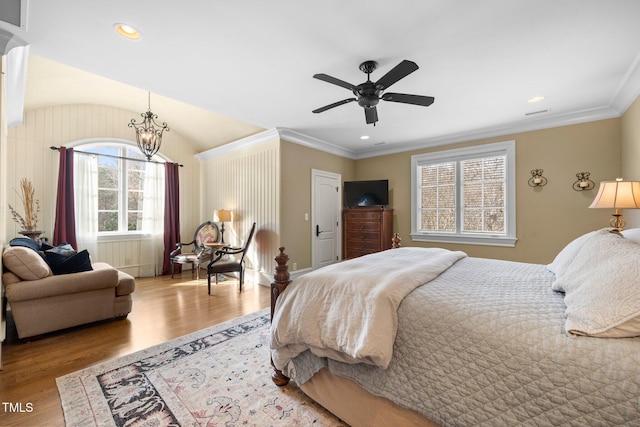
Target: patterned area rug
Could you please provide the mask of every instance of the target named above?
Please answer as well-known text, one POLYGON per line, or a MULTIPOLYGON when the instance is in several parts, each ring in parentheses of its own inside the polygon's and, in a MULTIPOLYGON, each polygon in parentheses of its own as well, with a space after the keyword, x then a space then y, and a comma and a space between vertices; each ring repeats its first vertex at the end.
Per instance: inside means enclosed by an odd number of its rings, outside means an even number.
POLYGON ((255 313, 181 337, 171 341, 61 377, 56 380, 61 398, 66 424, 70 426, 253 426, 345 426, 342 422, 311 400, 292 383, 285 387, 278 387, 270 380, 269 345, 269 310, 265 309, 255 313))

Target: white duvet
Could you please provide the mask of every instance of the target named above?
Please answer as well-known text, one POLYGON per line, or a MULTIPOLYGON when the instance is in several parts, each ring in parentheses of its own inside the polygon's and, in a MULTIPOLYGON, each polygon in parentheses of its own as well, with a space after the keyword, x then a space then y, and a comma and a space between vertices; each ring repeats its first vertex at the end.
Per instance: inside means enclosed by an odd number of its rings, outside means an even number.
POLYGON ((271 350, 273 362, 277 368, 284 371, 290 360, 307 349, 317 355, 348 363, 367 363, 386 369, 391 360, 397 328, 397 310, 403 298, 415 288, 432 280, 460 259, 467 256, 464 252, 435 248, 397 248, 334 264, 307 274, 293 281, 279 297, 275 309, 271 330, 271 350))

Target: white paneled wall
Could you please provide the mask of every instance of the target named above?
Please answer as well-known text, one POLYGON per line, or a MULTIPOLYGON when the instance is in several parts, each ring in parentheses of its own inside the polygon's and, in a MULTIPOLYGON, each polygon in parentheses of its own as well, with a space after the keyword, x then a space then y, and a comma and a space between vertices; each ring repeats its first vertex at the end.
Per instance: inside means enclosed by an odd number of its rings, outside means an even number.
MULTIPOLYGON (((46 232, 45 236, 52 237, 55 214, 59 152, 50 150, 50 146, 72 146, 82 141, 101 138, 125 140, 135 142, 135 133, 128 125, 132 118, 138 119, 140 113, 102 105, 75 104, 39 108, 25 112, 23 125, 10 128, 8 134, 6 169, 3 173, 7 180, 1 184, 7 188, 7 202, 22 212, 20 199, 13 189, 18 189, 20 178, 28 178, 33 182, 41 207, 38 226, 46 232)), ((196 153, 190 142, 173 129, 164 134, 161 153, 166 159, 185 165, 180 169, 181 235, 190 237, 200 221, 200 162, 194 157, 196 153)), ((105 261, 136 276, 152 274, 154 267, 163 260, 149 260, 149 241, 130 239, 101 242, 97 261, 105 261)), ((7 238, 18 236, 19 227, 9 217, 4 225, 7 238)), ((171 125, 171 117, 161 118, 171 125)))
POLYGON ((277 255, 277 248, 279 243, 280 175, 280 150, 279 140, 258 145, 249 149, 226 154, 203 161, 202 167, 204 171, 202 186, 204 215, 212 219, 214 209, 230 209, 233 215, 231 223, 225 225, 225 241, 237 245, 243 243, 254 221, 257 225, 255 239, 251 244, 248 254, 247 277, 262 284, 270 284, 275 266, 273 258, 277 255))

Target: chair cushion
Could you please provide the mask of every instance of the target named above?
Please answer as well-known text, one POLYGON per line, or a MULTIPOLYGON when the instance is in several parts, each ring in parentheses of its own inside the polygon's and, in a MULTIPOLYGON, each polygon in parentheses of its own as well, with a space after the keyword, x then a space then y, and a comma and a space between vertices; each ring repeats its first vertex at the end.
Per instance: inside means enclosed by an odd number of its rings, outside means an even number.
POLYGON ((42 257, 35 251, 27 247, 21 246, 12 246, 5 249, 3 253, 3 265, 14 274, 24 280, 38 280, 52 275, 51 269, 42 257))
POLYGON ((171 261, 178 263, 187 263, 202 262, 210 260, 211 256, 207 253, 203 253, 198 256, 198 253, 186 253, 184 254, 180 254, 173 257, 171 261))
POLYGON ((221 259, 213 264, 209 267, 209 271, 212 273, 236 272, 240 272, 242 269, 242 265, 239 261, 231 259, 232 260, 225 259, 221 259))

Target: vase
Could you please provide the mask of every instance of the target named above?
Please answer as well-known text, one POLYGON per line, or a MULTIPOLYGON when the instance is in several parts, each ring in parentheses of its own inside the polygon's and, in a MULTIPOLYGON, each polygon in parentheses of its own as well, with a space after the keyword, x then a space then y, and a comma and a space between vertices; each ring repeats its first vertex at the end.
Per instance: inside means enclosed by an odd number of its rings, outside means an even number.
POLYGON ((23 231, 19 231, 19 234, 23 235, 39 243, 41 242, 41 240, 40 235, 44 233, 44 231, 30 230, 21 230, 23 231))

